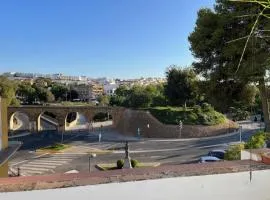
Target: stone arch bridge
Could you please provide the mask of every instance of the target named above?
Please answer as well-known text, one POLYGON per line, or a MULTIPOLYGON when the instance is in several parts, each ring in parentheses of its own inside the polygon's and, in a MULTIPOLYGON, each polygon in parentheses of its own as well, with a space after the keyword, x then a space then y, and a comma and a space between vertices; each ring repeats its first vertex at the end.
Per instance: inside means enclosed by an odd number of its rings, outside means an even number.
POLYGON ((8 107, 8 116, 9 126, 13 126, 13 117, 16 112, 22 113, 28 116, 29 117, 30 127, 30 131, 34 132, 38 132, 40 129, 40 119, 41 115, 45 112, 48 112, 54 114, 56 119, 58 123, 58 127, 57 128, 58 132, 63 132, 65 131, 66 123, 66 119, 68 114, 73 112, 77 112, 84 115, 87 120, 88 123, 92 121, 93 121, 93 117, 98 113, 107 113, 112 116, 113 122, 113 127, 116 127, 120 121, 121 118, 125 110, 125 108, 119 107, 110 107, 88 106, 34 106, 30 105, 32 106, 12 106, 8 107))

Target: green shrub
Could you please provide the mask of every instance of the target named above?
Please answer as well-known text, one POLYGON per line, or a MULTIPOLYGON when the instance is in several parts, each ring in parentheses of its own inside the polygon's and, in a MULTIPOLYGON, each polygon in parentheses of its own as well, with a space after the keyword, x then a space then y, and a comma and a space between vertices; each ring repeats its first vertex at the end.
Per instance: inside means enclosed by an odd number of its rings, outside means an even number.
POLYGON ((230 107, 230 110, 233 120, 238 121, 242 120, 246 120, 250 114, 249 112, 240 108, 238 108, 230 107))
POLYGON ((214 125, 222 123, 224 123, 226 119, 224 115, 220 113, 215 111, 212 107, 207 109, 207 107, 205 104, 205 110, 201 110, 200 106, 195 106, 192 108, 187 108, 185 112, 184 109, 180 107, 159 107, 149 108, 150 113, 160 121, 163 123, 167 124, 171 124, 178 125, 180 120, 182 121, 184 125, 214 125))
POLYGON ((124 165, 124 160, 122 158, 121 160, 117 160, 117 167, 118 169, 122 169, 124 165))
POLYGON ((188 113, 187 117, 189 120, 191 122, 195 124, 196 124, 196 123, 198 119, 198 117, 196 113, 195 113, 189 112, 191 113, 188 113))
POLYGON ((212 106, 211 105, 207 103, 203 103, 201 107, 203 111, 210 112, 214 110, 212 106))
POLYGON ((202 110, 200 106, 199 105, 195 105, 193 108, 193 110, 195 113, 199 113, 203 111, 202 110))
POLYGON ((266 140, 266 135, 263 131, 259 131, 256 133, 250 138, 249 139, 245 145, 245 148, 248 149, 255 149, 264 147, 266 140))
POLYGON ((134 168, 138 167, 139 163, 139 161, 134 159, 131 159, 131 164, 132 168, 134 168))
POLYGON ((241 150, 245 149, 244 148, 244 144, 234 144, 236 145, 231 145, 226 152, 225 155, 224 159, 227 160, 240 160, 241 158, 241 150))

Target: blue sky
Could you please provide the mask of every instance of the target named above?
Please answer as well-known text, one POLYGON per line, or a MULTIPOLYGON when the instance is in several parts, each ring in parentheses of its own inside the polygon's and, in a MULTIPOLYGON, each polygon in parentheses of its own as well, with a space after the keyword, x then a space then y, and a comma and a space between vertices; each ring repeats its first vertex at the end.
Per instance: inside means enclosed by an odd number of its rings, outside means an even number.
POLYGON ((167 67, 171 64, 186 66, 190 65, 193 60, 187 39, 189 33, 193 31, 198 9, 202 7, 212 7, 215 0, 22 0, 1 0, 0 9, 0 73, 8 71, 51 73, 62 73, 70 75, 84 75, 92 77, 128 78, 141 77, 162 77, 167 67))

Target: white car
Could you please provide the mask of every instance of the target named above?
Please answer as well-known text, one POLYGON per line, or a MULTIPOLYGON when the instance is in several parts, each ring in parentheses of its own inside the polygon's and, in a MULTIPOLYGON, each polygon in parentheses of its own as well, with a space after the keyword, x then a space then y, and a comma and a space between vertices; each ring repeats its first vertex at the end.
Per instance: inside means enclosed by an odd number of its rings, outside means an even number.
POLYGON ((204 156, 200 158, 199 163, 202 163, 215 162, 222 160, 218 158, 213 156, 204 156))

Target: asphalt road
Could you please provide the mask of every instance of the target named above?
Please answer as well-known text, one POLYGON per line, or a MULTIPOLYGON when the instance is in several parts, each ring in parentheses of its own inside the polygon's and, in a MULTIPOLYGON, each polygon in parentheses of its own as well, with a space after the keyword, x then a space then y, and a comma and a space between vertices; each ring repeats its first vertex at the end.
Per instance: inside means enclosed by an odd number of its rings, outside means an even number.
MULTIPOLYGON (((115 163, 116 160, 124 158, 124 140, 132 141, 129 144, 131 158, 139 160, 141 162, 158 162, 162 164, 176 164, 196 162, 201 156, 206 155, 211 149, 225 149, 228 145, 228 143, 240 141, 240 136, 238 133, 225 135, 223 137, 185 140, 177 139, 140 139, 129 137, 125 137, 113 132, 104 131, 102 135, 102 141, 98 143, 98 136, 99 132, 91 133, 85 133, 83 132, 66 135, 64 137, 64 142, 77 148, 92 147, 105 150, 113 150, 112 152, 104 154, 99 154, 91 161, 91 165, 99 163, 115 163)), ((21 148, 15 155, 11 161, 12 165, 19 167, 23 163, 30 162, 37 159, 36 149, 50 145, 56 142, 60 142, 62 137, 58 134, 46 132, 34 135, 30 135, 20 138, 15 139, 23 142, 23 146, 21 148)), ((63 164, 56 167, 52 172, 65 172, 70 170, 87 171, 89 167, 89 155, 74 152, 74 155, 67 164, 63 164)), ((245 142, 254 132, 260 128, 259 123, 242 122, 243 131, 241 138, 245 142)), ((44 155, 43 157, 47 160, 50 155, 44 155)))

